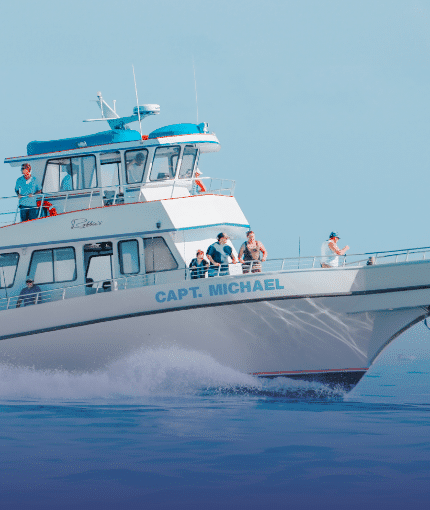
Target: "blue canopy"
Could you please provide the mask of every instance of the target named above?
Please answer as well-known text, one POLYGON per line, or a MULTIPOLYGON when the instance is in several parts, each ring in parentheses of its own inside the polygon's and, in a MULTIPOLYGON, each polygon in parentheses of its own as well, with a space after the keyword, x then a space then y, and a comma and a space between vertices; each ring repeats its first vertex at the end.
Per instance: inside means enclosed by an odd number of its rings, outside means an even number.
POLYGON ((198 125, 190 123, 183 123, 181 124, 176 124, 163 127, 158 129, 154 131, 149 134, 149 139, 159 138, 161 137, 183 135, 188 134, 203 133, 207 132, 207 126, 204 122, 198 125))
POLYGON ((86 147, 109 144, 122 142, 137 141, 141 139, 140 133, 134 130, 112 130, 79 137, 56 140, 46 141, 32 141, 27 146, 27 155, 32 155, 63 151, 86 147))

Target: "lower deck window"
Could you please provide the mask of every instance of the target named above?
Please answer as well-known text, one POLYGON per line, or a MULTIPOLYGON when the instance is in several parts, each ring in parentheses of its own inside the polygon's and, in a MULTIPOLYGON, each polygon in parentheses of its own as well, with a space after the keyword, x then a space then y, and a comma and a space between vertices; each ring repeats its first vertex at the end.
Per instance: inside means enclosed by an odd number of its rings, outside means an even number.
POLYGON ((118 251, 120 267, 121 274, 135 274, 139 273, 140 269, 139 254, 138 244, 137 240, 128 240, 126 241, 120 241, 118 244, 118 251))
POLYGON ((19 257, 18 253, 5 253, 0 255, 0 288, 11 287, 14 283, 16 271, 18 263, 19 257))
POLYGON ((60 248, 34 251, 31 260, 27 276, 33 279, 38 284, 66 282, 76 280, 76 269, 75 250, 71 247, 66 248, 60 248))
POLYGON ((165 241, 163 237, 144 238, 145 260, 145 268, 147 273, 177 269, 178 265, 174 257, 165 241))

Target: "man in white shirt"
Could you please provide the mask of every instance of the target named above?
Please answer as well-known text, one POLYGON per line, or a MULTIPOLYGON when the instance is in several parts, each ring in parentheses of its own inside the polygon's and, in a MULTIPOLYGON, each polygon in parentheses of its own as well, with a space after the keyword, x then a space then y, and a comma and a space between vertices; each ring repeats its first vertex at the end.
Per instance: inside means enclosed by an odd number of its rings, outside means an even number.
POLYGON ((325 268, 338 267, 339 263, 339 257, 345 254, 350 248, 348 245, 341 249, 337 245, 337 243, 340 238, 337 232, 331 232, 328 241, 326 241, 322 244, 321 251, 322 258, 321 261, 321 267, 325 268))

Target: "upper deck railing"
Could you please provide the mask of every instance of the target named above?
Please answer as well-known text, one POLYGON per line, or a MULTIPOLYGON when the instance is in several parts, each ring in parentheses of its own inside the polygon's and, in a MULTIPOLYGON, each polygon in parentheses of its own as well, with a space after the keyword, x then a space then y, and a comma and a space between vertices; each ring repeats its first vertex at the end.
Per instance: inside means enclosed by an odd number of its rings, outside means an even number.
MULTIPOLYGON (((187 179, 141 183, 117 186, 107 186, 82 190, 64 191, 37 194, 36 197, 39 204, 37 208, 37 219, 51 215, 53 207, 56 214, 97 208, 118 205, 198 195, 214 194, 228 196, 234 196, 235 180, 206 177, 201 177, 197 179, 187 179), (203 185, 204 191, 198 184, 199 182, 203 185)), ((0 197, 0 226, 4 226, 14 224, 20 221, 18 202, 18 196, 0 197)))
MULTIPOLYGON (((85 284, 64 286, 64 287, 42 291, 33 296, 33 302, 44 303, 91 295, 103 292, 119 291, 169 283, 188 281, 195 284, 199 281, 193 278, 195 274, 192 269, 183 268, 176 270, 129 276, 85 284)), ((264 262, 260 261, 245 262, 242 266, 238 264, 229 264, 229 275, 224 275, 220 272, 226 269, 218 268, 215 275, 214 283, 222 279, 243 274, 248 275, 268 275, 278 272, 291 272, 299 270, 310 270, 318 268, 322 270, 321 266, 322 256, 310 257, 271 259, 264 262)), ((430 247, 360 254, 341 256, 337 270, 344 268, 357 268, 365 266, 393 263, 404 263, 430 259, 430 247)), ((19 307, 25 305, 24 300, 29 298, 28 294, 19 304, 19 296, 15 295, 0 299, 0 311, 19 307)), ((209 277, 206 272, 205 277, 209 277)))

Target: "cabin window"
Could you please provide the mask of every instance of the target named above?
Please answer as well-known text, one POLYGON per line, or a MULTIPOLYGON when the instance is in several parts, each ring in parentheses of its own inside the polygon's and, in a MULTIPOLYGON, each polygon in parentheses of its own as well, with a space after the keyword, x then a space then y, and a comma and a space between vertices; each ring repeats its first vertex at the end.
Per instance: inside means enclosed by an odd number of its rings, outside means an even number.
POLYGON ((100 154, 101 172, 101 187, 114 187, 119 185, 119 171, 120 167, 121 159, 119 151, 113 152, 100 154))
POLYGON ((180 146, 172 146, 170 147, 158 147, 155 152, 150 176, 150 180, 155 181, 153 180, 173 179, 176 173, 177 165, 179 158, 180 150, 180 146))
POLYGON ((112 265, 113 253, 113 246, 112 242, 101 242, 84 245, 84 266, 87 286, 86 289, 86 293, 90 294, 97 291, 97 287, 101 288, 105 291, 111 290, 111 281, 113 277, 113 269, 112 265), (103 286, 98 285, 95 287, 91 286, 95 282, 102 282, 104 279, 103 286))
POLYGON ((105 255, 101 255, 91 256, 89 260, 88 270, 86 276, 86 282, 89 283, 112 279, 112 255, 109 254, 105 255))
POLYGON ((138 183, 142 182, 143 177, 146 164, 148 157, 148 151, 145 149, 129 151, 125 152, 126 175, 127 183, 130 184, 138 183))
POLYGON ((27 276, 33 279, 35 283, 39 284, 52 283, 58 283, 76 280, 76 261, 74 248, 68 247, 66 248, 60 248, 34 251, 31 260, 27 276))
POLYGON ((0 288, 12 287, 15 279, 16 271, 19 259, 19 253, 4 253, 0 255, 0 288))
POLYGON ((184 178, 191 179, 192 177, 194 168, 197 157, 198 150, 192 146, 186 146, 183 154, 182 161, 179 173, 179 179, 186 179, 184 178))
POLYGON ((63 191, 68 191, 85 189, 97 187, 96 161, 94 156, 85 156, 81 157, 64 158, 47 161, 43 184, 43 193, 49 193, 63 191))
POLYGON ((145 260, 145 268, 147 273, 177 269, 178 265, 174 257, 165 241, 163 237, 144 238, 145 260))
POLYGON ((139 250, 138 241, 136 240, 129 240, 125 241, 120 241, 118 244, 118 252, 120 268, 120 272, 123 274, 136 274, 140 272, 139 250))

